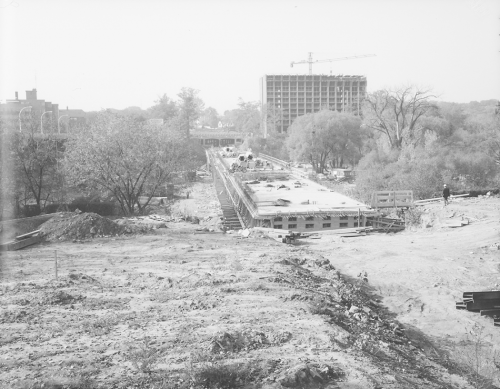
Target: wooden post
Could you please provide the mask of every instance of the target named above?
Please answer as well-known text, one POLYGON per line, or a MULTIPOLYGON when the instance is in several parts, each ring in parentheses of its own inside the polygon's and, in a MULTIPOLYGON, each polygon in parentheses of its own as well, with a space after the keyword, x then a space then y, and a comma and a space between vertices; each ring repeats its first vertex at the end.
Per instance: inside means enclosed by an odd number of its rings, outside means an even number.
POLYGON ((57 281, 58 278, 58 269, 57 254, 57 250, 55 250, 55 277, 57 281))

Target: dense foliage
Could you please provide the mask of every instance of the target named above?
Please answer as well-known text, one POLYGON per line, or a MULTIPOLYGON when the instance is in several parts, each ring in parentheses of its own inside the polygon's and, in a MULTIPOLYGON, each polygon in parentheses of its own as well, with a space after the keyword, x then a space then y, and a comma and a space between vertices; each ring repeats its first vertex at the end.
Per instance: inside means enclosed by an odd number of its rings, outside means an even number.
POLYGON ((416 198, 427 198, 440 195, 444 183, 448 183, 452 192, 499 188, 500 182, 500 108, 496 100, 492 100, 463 104, 434 101, 431 92, 411 86, 377 91, 368 95, 363 104, 361 117, 348 113, 340 113, 326 110, 296 118, 286 134, 276 134, 271 132, 267 139, 256 138, 247 143, 258 150, 282 159, 310 164, 316 172, 322 173, 334 167, 353 168, 356 172, 356 191, 359 197, 367 201, 375 190, 413 190, 416 198), (275 145, 284 141, 285 147, 275 145))
POLYGON ((278 133, 284 112, 277 106, 260 107, 259 103, 240 100, 236 109, 226 111, 221 115, 212 107, 205 108, 197 90, 183 87, 175 100, 164 94, 147 110, 132 106, 122 110, 111 109, 88 113, 86 126, 75 131, 74 137, 66 143, 57 139, 57 124, 46 115, 43 125, 45 136, 39 136, 41 125, 41 112, 24 111, 21 124, 17 118, 0 118, 0 136, 2 140, 0 167, 1 188, 0 192, 1 212, 6 208, 18 209, 33 203, 41 210, 48 204, 67 201, 64 189, 78 183, 77 192, 86 191, 114 197, 125 213, 144 210, 146 205, 138 201, 139 196, 151 197, 176 173, 188 171, 204 163, 205 153, 198 141, 190 139, 190 130, 196 126, 216 128, 221 122, 224 130, 246 134, 244 147, 285 160, 311 164, 316 173, 325 173, 333 168, 342 167, 356 169, 356 190, 361 198, 368 200, 374 190, 413 190, 416 198, 432 197, 440 193, 443 183, 448 183, 452 192, 459 191, 499 188, 500 182, 500 108, 496 99, 465 104, 438 102, 429 90, 419 90, 415 85, 377 91, 368 94, 359 116, 350 113, 325 110, 296 118, 287 133, 278 133), (163 126, 150 126, 148 119, 164 119, 163 126), (264 135, 263 124, 268 128, 264 135))
POLYGON ((445 103, 436 102, 434 109, 421 117, 421 126, 425 131, 418 142, 409 142, 395 149, 381 136, 377 136, 371 151, 362 158, 357 169, 358 173, 356 182, 359 192, 363 194, 366 200, 374 190, 397 190, 404 189, 413 190, 416 198, 427 198, 440 195, 443 184, 447 182, 452 192, 497 188, 500 184, 500 168, 497 157, 500 135, 500 119, 495 111, 496 101, 492 100, 479 103, 475 102, 467 104, 445 103))
POLYGON ((87 191, 98 191, 104 196, 110 196, 116 200, 125 214, 133 214, 136 210, 140 213, 147 207, 152 197, 171 179, 173 174, 194 168, 196 163, 190 150, 190 142, 177 131, 169 131, 162 127, 137 122, 130 118, 102 113, 83 131, 68 141, 65 154, 64 165, 66 177, 71 184, 87 191), (139 201, 141 196, 147 196, 147 200, 143 202, 139 201))

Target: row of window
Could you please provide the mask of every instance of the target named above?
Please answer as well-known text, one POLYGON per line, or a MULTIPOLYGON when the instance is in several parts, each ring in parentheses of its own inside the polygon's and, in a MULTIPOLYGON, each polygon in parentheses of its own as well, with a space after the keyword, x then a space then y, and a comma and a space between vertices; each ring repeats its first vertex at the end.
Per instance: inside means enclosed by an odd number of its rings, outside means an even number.
POLYGON ((318 86, 314 88, 310 87, 306 87, 306 88, 299 86, 299 88, 287 88, 286 86, 280 87, 278 84, 275 88, 269 87, 266 89, 269 91, 282 91, 289 92, 289 91, 293 92, 300 91, 298 92, 309 91, 318 91, 320 90, 325 91, 328 89, 332 90, 335 89, 339 90, 343 88, 343 87, 348 88, 358 88, 362 89, 365 87, 361 83, 359 86, 356 82, 346 84, 333 84, 333 83, 328 86, 326 85, 322 85, 321 88, 318 86))
MULTIPOLYGON (((307 221, 312 221, 316 218, 313 216, 308 216, 304 219, 307 221)), ((283 217, 277 217, 273 219, 275 223, 276 222, 283 221, 283 217)), ((348 220, 349 216, 340 216, 339 219, 342 220, 348 220)), ((297 221, 297 217, 290 217, 289 216, 288 221, 297 221)), ((322 219, 325 220, 331 220, 331 216, 323 216, 322 219)), ((357 216, 353 216, 353 220, 357 220, 358 217, 357 216)))
MULTIPOLYGON (((293 229, 297 228, 297 224, 288 224, 287 229, 293 229)), ((311 224, 306 224, 305 227, 307 229, 311 229, 315 227, 315 224, 313 223, 311 224)), ((323 223, 322 226, 322 228, 331 228, 331 223, 323 223)), ((339 226, 341 228, 346 228, 348 227, 348 223, 340 223, 339 226)), ((283 225, 275 225, 274 228, 277 229, 283 229, 283 225)), ((358 225, 357 221, 354 225, 356 228, 358 225)))

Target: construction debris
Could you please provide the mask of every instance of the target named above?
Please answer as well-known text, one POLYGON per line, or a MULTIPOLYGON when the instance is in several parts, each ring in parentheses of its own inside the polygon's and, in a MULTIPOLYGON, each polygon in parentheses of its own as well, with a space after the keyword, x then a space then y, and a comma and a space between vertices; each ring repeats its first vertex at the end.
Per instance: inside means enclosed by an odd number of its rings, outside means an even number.
POLYGON ((0 245, 0 251, 15 251, 20 249, 40 242, 42 239, 40 235, 40 230, 36 230, 26 234, 21 235, 16 237, 14 241, 11 241, 0 245))
POLYGON ((480 292, 463 292, 463 301, 459 302, 456 302, 456 309, 460 309, 475 312, 480 312, 480 316, 492 316, 494 319, 494 326, 500 327, 500 291, 484 291, 480 292))
POLYGON ((386 232, 396 232, 401 231, 405 229, 405 221, 400 219, 395 219, 383 217, 373 219, 371 223, 373 227, 373 230, 377 231, 386 232))
POLYGON ((452 219, 454 220, 449 220, 445 221, 442 223, 440 224, 444 227, 448 227, 452 228, 461 227, 469 224, 469 220, 457 219, 452 219))

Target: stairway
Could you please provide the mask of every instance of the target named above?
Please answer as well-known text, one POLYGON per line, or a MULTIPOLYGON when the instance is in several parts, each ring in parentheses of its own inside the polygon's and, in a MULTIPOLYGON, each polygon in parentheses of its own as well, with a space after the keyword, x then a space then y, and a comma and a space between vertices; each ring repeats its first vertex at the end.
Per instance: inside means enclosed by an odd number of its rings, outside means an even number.
POLYGON ((229 230, 238 230, 243 228, 241 224, 240 220, 231 200, 227 193, 224 185, 220 176, 215 171, 214 178, 214 183, 218 198, 221 205, 222 210, 224 219, 222 224, 229 230))

